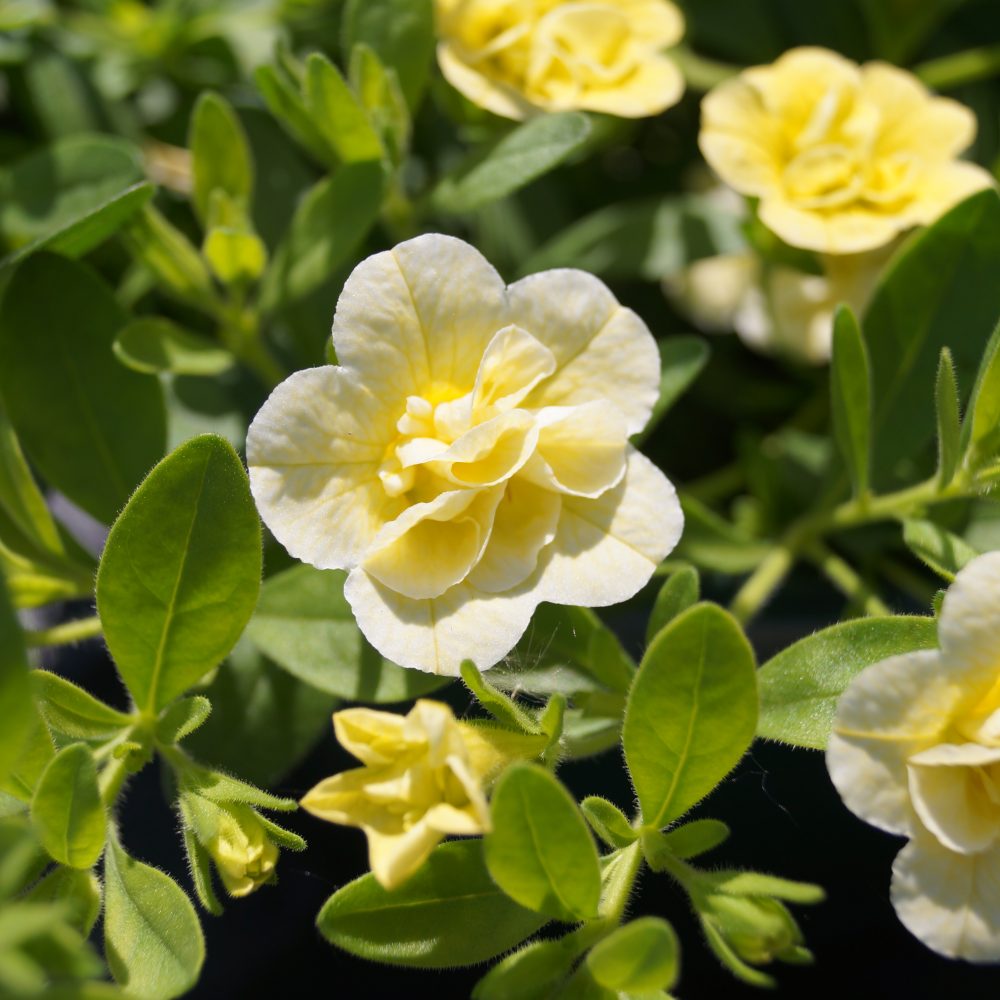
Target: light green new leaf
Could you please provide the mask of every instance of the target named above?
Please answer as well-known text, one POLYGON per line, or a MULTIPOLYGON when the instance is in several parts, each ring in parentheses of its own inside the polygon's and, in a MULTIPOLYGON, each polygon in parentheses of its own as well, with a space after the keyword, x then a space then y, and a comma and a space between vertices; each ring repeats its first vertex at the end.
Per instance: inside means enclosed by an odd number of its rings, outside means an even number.
POLYGON ((1000 424, 1000 324, 995 329, 983 355, 970 401, 963 433, 963 445, 974 452, 989 442, 993 445, 989 450, 996 451, 996 437, 1000 424))
POLYGON ((187 992, 197 981, 205 955, 204 940, 195 910, 188 896, 168 875, 129 856, 112 834, 109 841, 105 864, 104 942, 107 962, 116 981, 132 996, 142 1000, 170 1000, 187 992))
POLYGON ((443 968, 478 964, 514 947, 546 923, 546 918, 517 904, 496 886, 486 868, 479 839, 444 843, 434 850, 423 866, 403 885, 391 891, 382 888, 370 873, 334 892, 317 917, 317 927, 328 941, 358 957, 389 964, 426 968, 443 968))
POLYGON ((435 43, 433 0, 348 0, 343 17, 343 50, 348 56, 358 43, 365 43, 376 53, 384 65, 395 70, 402 90, 411 109, 417 109, 431 72, 435 43))
POLYGON ((0 575, 0 692, 0 719, 4 720, 0 728, 0 787, 4 784, 20 756, 31 725, 34 712, 26 653, 22 630, 13 610, 2 575, 0 575))
POLYGON ((730 772, 751 744, 757 721, 757 693, 754 654, 737 622, 724 610, 713 604, 701 604, 687 610, 660 632, 645 654, 627 701, 622 739, 624 751, 646 826, 661 827, 682 815, 705 796, 730 772))
POLYGON ((709 360, 709 346, 703 339, 695 336, 675 336, 659 342, 661 365, 660 393, 646 427, 632 438, 633 442, 638 448, 651 435, 662 419, 700 374, 709 360))
POLYGON ((317 689, 349 700, 369 702, 391 702, 409 700, 439 687, 448 680, 417 671, 405 670, 386 660, 367 643, 356 626, 350 607, 343 595, 344 572, 300 565, 271 577, 264 583, 256 610, 247 628, 247 638, 280 667, 317 689))
POLYGON ((111 737, 134 722, 134 718, 110 707, 70 681, 48 671, 36 670, 31 674, 40 709, 45 719, 54 730, 76 739, 97 739, 111 737))
POLYGON ((306 62, 305 92, 305 106, 320 133, 342 163, 380 162, 384 154, 381 141, 366 110, 336 67, 322 53, 312 53, 306 62))
POLYGON ((84 743, 74 743, 61 750, 49 763, 39 780, 31 802, 31 816, 33 825, 40 842, 50 856, 58 862, 75 868, 88 869, 97 861, 104 847, 107 820, 98 785, 96 765, 91 750, 84 743))
POLYGON ((674 856, 683 860, 696 857, 713 849, 727 840, 730 834, 729 827, 721 821, 705 818, 689 822, 670 830, 662 835, 664 845, 674 856))
POLYGON ((192 113, 188 144, 192 152, 193 204, 204 227, 209 216, 209 208, 212 192, 219 188, 238 203, 248 206, 252 195, 254 179, 253 163, 246 135, 238 118, 229 103, 217 93, 205 92, 198 99, 192 113))
POLYGON ((569 923, 595 917, 600 896, 601 878, 596 848, 582 815, 570 795, 550 772, 534 764, 517 764, 508 769, 497 784, 491 800, 492 830, 484 838, 483 847, 487 866, 493 879, 510 897, 528 908, 569 923))
POLYGON ((259 66, 254 74, 254 80, 269 110, 284 129, 316 160, 324 166, 333 169, 336 165, 336 157, 317 124, 309 114, 297 83, 290 80, 278 66, 259 66))
POLYGON ((539 722, 512 699, 495 688, 486 680, 471 660, 465 660, 461 665, 461 676, 463 681, 482 706, 505 727, 518 731, 536 735, 542 732, 539 722))
POLYGON ((679 946, 673 927, 660 917, 649 916, 640 918, 618 928, 596 945, 587 956, 587 964, 595 980, 607 988, 634 993, 643 993, 670 988, 676 980, 679 972, 679 946))
POLYGON ((631 825, 625 815, 611 802, 598 796, 589 796, 580 803, 581 810, 593 830, 605 843, 614 848, 626 847, 637 839, 640 834, 631 825))
POLYGON ((289 232, 278 249, 266 276, 262 296, 267 308, 298 299, 319 288, 354 251, 376 221, 383 197, 383 171, 377 162, 365 162, 345 165, 310 189, 302 199, 291 222, 289 232))
POLYGON ((894 259, 883 276, 864 317, 863 329, 871 360, 874 405, 872 465, 874 486, 881 488, 899 479, 893 474, 901 460, 911 458, 929 444, 935 431, 935 415, 931 404, 940 350, 947 345, 952 352, 960 382, 973 377, 1000 312, 1000 283, 994 279, 1000 268, 1000 195, 990 189, 970 197, 910 241, 894 259))
POLYGON ((909 519, 903 522, 903 535, 904 541, 910 550, 931 569, 951 583, 960 569, 979 554, 975 549, 962 539, 929 520, 909 519))
POLYGON ((590 135, 591 127, 588 118, 579 111, 535 117, 520 125, 504 137, 484 155, 477 151, 471 160, 443 179, 434 193, 433 201, 440 210, 453 213, 464 213, 480 208, 513 193, 556 167, 584 146, 590 135))
POLYGON ((12 422, 25 449, 48 482, 104 523, 110 523, 144 474, 161 456, 165 447, 166 423, 162 392, 156 379, 124 369, 113 356, 111 343, 126 319, 114 296, 92 270, 82 264, 46 253, 33 256, 18 267, 5 293, 0 314, 0 387, 12 422))
POLYGON ((89 935, 100 914, 102 895, 101 885, 93 871, 59 865, 55 867, 30 889, 23 897, 26 901, 41 903, 56 903, 69 910, 67 921, 83 935, 89 935))
POLYGON ((941 351, 935 387, 935 404, 937 420, 938 460, 938 480, 940 488, 946 488, 950 484, 957 470, 962 455, 960 406, 957 379, 951 353, 945 346, 941 351))
POLYGON ((555 989, 568 973, 575 957, 575 950, 570 943, 557 940, 533 941, 505 958, 488 972, 475 986, 472 993, 473 1000, 549 1000, 555 989))
POLYGON ((408 148, 411 129, 411 120, 405 97, 402 92, 397 75, 393 69, 385 67, 373 49, 362 42, 355 45, 350 55, 350 78, 351 84, 368 114, 393 163, 398 165, 408 148))
POLYGON ((867 350, 855 317, 848 307, 840 306, 834 318, 833 342, 830 377, 831 408, 834 437, 849 475, 855 497, 868 493, 870 472, 871 430, 871 376, 867 350))
POLYGON ((132 320, 120 330, 114 344, 114 353, 122 363, 135 370, 146 373, 172 372, 176 374, 206 376, 219 374, 233 366, 235 359, 229 351, 203 336, 189 332, 167 318, 148 316, 132 320))
POLYGON ((260 526, 245 471, 233 447, 219 437, 207 435, 195 438, 175 450, 150 473, 113 526, 104 551, 97 578, 97 603, 105 638, 121 674, 139 707, 156 712, 199 680, 229 653, 250 618, 259 593, 262 555, 260 526))
POLYGON ((758 674, 761 708, 758 735, 800 747, 825 749, 833 723, 837 701, 855 675, 867 666, 891 656, 916 650, 934 648, 937 643, 935 620, 924 617, 885 616, 843 622, 809 636, 787 648, 763 665, 758 674))
POLYGON ((177 700, 168 706, 161 714, 156 723, 155 734, 158 742, 169 745, 179 742, 200 728, 211 715, 212 705, 209 699, 201 695, 197 695, 177 700))
POLYGON ((671 621, 684 611, 698 602, 700 595, 700 580, 698 572, 694 567, 686 566, 674 572, 666 579, 655 600, 647 626, 646 635, 647 644, 651 643, 657 634, 671 621))

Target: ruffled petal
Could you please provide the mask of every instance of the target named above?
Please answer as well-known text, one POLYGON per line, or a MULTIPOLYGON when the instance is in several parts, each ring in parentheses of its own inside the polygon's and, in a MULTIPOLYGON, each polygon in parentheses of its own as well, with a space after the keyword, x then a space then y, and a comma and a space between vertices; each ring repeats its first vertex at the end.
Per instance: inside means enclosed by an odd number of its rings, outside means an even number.
POLYGON ((557 366, 552 352, 535 337, 516 326, 511 325, 497 332, 489 344, 478 369, 471 404, 473 415, 480 412, 505 411, 517 406, 539 382, 553 374, 557 366))
POLYGON ((992 687, 1000 673, 1000 552, 991 552, 971 560, 958 574, 945 596, 939 619, 938 632, 942 656, 942 667, 955 682, 966 686, 971 695, 982 694, 981 687, 992 687))
POLYGON ((333 717, 333 726, 336 739, 343 748, 365 764, 371 766, 383 766, 398 758, 400 744, 404 737, 405 720, 396 714, 363 707, 354 707, 336 712, 333 717))
POLYGON ((370 829, 365 831, 368 839, 370 868, 377 881, 385 888, 392 889, 400 885, 418 870, 443 837, 441 833, 431 828, 424 820, 402 833, 395 835, 385 835, 370 829))
MULTIPOLYGON (((989 848, 1000 836, 1000 802, 993 801, 990 791, 996 794, 1000 789, 986 789, 984 782, 992 783, 988 772, 977 766, 964 765, 957 760, 919 764, 912 757, 908 770, 910 796, 915 811, 924 825, 945 847, 962 854, 972 854, 989 848)), ((939 747, 916 756, 925 758, 943 748, 939 747)), ((965 755, 973 760, 978 755, 965 755)), ((996 757, 1000 759, 1000 751, 995 751, 996 757)))
POLYGON ((856 254, 882 247, 918 221, 909 214, 898 212, 884 212, 858 204, 835 210, 808 209, 799 207, 781 195, 761 200, 759 211, 760 220, 790 245, 829 254, 856 254))
POLYGON ((438 63, 444 77, 453 87, 474 104, 502 117, 514 120, 522 120, 539 111, 513 87, 490 78, 466 62, 453 45, 446 41, 441 41, 437 48, 438 63))
POLYGON ((588 110, 629 118, 641 118, 658 114, 675 105, 682 97, 685 87, 685 81, 682 73, 670 58, 657 54, 651 54, 644 57, 627 78, 605 87, 592 86, 584 89, 575 106, 588 110))

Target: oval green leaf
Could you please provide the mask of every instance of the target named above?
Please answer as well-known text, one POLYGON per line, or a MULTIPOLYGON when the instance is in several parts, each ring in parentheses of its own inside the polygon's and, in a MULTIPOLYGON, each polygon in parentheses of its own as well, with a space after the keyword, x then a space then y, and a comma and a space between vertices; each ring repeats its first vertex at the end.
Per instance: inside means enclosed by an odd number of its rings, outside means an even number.
POLYGON ((752 742, 757 721, 757 695, 754 654, 735 618, 714 604, 700 604, 683 613, 658 634, 643 659, 628 698, 622 736, 625 755, 647 827, 661 827, 681 816, 709 793, 733 769, 752 742))
POLYGON ((517 763, 506 771, 495 788, 491 802, 493 829, 483 840, 484 854, 491 877, 510 897, 525 907, 569 923, 595 917, 600 897, 601 877, 596 848, 583 817, 571 796, 551 773, 537 765, 517 763))
POLYGON ((161 317, 142 317, 127 324, 119 333, 114 345, 114 352, 120 361, 134 370, 147 373, 171 372, 178 374, 209 376, 219 374, 232 366, 235 359, 229 351, 203 336, 192 333, 161 317))
POLYGON ((221 438, 207 434, 187 442, 164 459, 143 482, 111 529, 97 576, 97 604, 107 644, 138 707, 156 712, 197 682, 230 652, 252 614, 259 592, 262 556, 260 523, 254 507, 245 470, 232 446, 221 438))
POLYGON ((672 573, 663 584, 655 600, 647 626, 646 637, 647 644, 652 642, 656 635, 677 616, 698 602, 700 595, 700 577, 695 567, 685 566, 672 573))
POLYGON ((70 681, 44 670, 36 670, 31 674, 42 715, 53 729, 76 739, 95 739, 111 737, 134 722, 134 718, 110 707, 70 681))
POLYGON ((233 199, 244 205, 249 204, 253 186, 253 165, 246 135, 233 109, 225 99, 213 92, 204 92, 197 101, 192 114, 189 139, 192 156, 193 202, 199 218, 204 225, 209 216, 209 203, 213 190, 220 189, 233 199))
POLYGON ((105 864, 104 940, 107 962, 114 978, 131 996, 144 1000, 170 1000, 187 992, 197 981, 205 956, 204 940, 194 907, 185 893, 168 875, 129 856, 112 835, 105 864))
POLYGON ((658 917, 651 916, 638 919, 617 929, 595 946, 587 957, 587 964, 595 980, 606 988, 633 993, 643 993, 670 988, 677 979, 679 968, 679 948, 676 935, 670 924, 658 917))
POLYGON ((331 943, 361 958, 390 964, 426 968, 441 968, 472 965, 483 962, 519 944, 546 922, 546 918, 515 903, 494 884, 484 863, 480 840, 445 843, 434 850, 424 865, 404 885, 390 892, 379 885, 370 873, 334 892, 316 919, 319 930, 331 943))
POLYGON ((473 1000, 548 1000, 556 988, 568 973, 576 957, 575 950, 571 940, 533 941, 505 958, 488 972, 474 987, 472 995, 473 1000))
POLYGON ((82 743, 75 743, 63 749, 53 757, 39 779, 31 804, 31 817, 39 841, 52 858, 61 864, 75 868, 88 869, 95 863, 103 850, 105 841, 106 817, 98 786, 96 766, 91 750, 82 743))
POLYGON ((848 307, 842 305, 835 313, 830 378, 831 408, 834 437, 849 474, 855 497, 867 493, 869 484, 871 421, 871 376, 867 350, 856 319, 848 307))
POLYGON ((886 616, 844 622, 818 632, 788 647, 764 665, 758 674, 761 702, 758 735, 800 747, 825 750, 833 722, 837 701, 855 675, 867 666, 894 655, 915 650, 935 648, 937 642, 935 619, 924 617, 886 616))

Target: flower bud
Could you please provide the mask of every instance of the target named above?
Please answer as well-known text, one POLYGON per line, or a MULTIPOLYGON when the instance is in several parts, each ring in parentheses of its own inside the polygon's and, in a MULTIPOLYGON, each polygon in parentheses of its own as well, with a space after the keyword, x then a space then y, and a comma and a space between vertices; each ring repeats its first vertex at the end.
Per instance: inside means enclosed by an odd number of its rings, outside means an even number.
POLYGON ((245 896, 272 879, 279 852, 254 810, 244 805, 235 804, 219 809, 219 821, 215 834, 203 845, 211 856, 227 892, 234 897, 245 896))
POLYGON ((733 896, 724 893, 714 893, 707 896, 699 912, 703 922, 713 928, 740 959, 752 965, 764 965, 776 960, 800 962, 809 954, 802 946, 803 936, 793 917, 784 905, 771 897, 733 896))

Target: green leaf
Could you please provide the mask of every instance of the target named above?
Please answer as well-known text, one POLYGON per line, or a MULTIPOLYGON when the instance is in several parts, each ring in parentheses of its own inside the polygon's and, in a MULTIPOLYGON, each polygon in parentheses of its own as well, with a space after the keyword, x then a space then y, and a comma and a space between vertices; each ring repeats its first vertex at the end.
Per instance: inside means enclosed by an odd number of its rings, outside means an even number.
POLYGON ((645 428, 633 437, 633 443, 638 447, 650 436, 667 413, 698 377, 708 362, 710 353, 708 345, 703 339, 695 336, 674 336, 659 342, 661 366, 660 394, 645 428))
POLYGON ((284 129, 315 159, 325 167, 332 168, 336 166, 336 157, 329 147, 323 134, 308 112, 298 86, 285 75, 279 67, 259 66, 254 74, 254 80, 268 108, 284 129))
POLYGON ((722 821, 706 818, 686 823, 663 834, 663 841, 668 850, 677 858, 686 859, 694 858, 710 851, 727 840, 730 834, 730 828, 722 821))
POLYGON ((556 167, 584 146, 590 136, 591 128, 588 118, 580 112, 566 112, 535 117, 520 125, 501 139, 495 146, 484 154, 478 150, 468 162, 443 179, 434 192, 433 201, 440 210, 458 214, 481 208, 513 193, 556 167))
POLYGON ((55 867, 30 889, 22 898, 34 903, 57 903, 68 910, 67 921, 83 935, 89 935, 100 914, 102 897, 101 884, 92 871, 59 865, 55 867))
POLYGON ((885 616, 844 622, 818 632, 790 646, 763 665, 758 674, 761 702, 758 735, 800 747, 825 749, 839 697, 856 674, 869 665, 897 654, 937 647, 936 624, 932 618, 885 616))
POLYGON ((1000 197, 992 189, 969 197, 908 243, 886 270, 864 317, 863 328, 871 360, 874 408, 872 465, 875 487, 891 486, 899 461, 916 456, 930 441, 935 431, 935 417, 931 403, 940 351, 945 346, 950 347, 961 380, 976 370, 1000 310, 1000 284, 993 279, 1000 269, 1000 197))
POLYGON ((74 743, 57 753, 41 775, 31 803, 31 819, 41 844, 56 861, 74 868, 89 869, 100 856, 105 844, 106 817, 98 786, 96 765, 90 749, 82 743, 74 743))
POLYGON ((727 521, 689 494, 682 497, 681 502, 685 520, 684 533, 672 557, 688 560, 704 570, 711 570, 736 575, 752 571, 771 550, 771 543, 755 538, 742 528, 727 521))
POLYGON ((391 891, 382 888, 370 873, 335 892, 323 907, 317 919, 318 928, 328 941, 356 956, 395 965, 429 968, 475 965, 508 950, 533 934, 547 919, 515 903, 494 884, 484 864, 480 840, 444 843, 434 850, 423 866, 403 885, 391 891))
POLYGON ((946 346, 941 351, 935 387, 935 400, 937 420, 938 458, 938 482, 941 489, 946 488, 951 482, 957 470, 962 454, 960 405, 958 393, 958 384, 951 352, 946 346))
POLYGON ((610 935, 597 943, 587 956, 587 964, 595 980, 602 985, 611 989, 640 993, 670 988, 676 981, 679 971, 679 945, 673 927, 660 917, 649 916, 640 918, 614 930, 610 935))
POLYGON ((473 1000, 548 1000, 555 989, 568 973, 575 957, 575 950, 570 943, 562 941, 534 941, 505 958, 487 973, 475 986, 472 993, 473 1000))
POLYGON ((182 837, 196 897, 203 907, 213 915, 221 915, 223 908, 214 890, 212 878, 212 868, 209 856, 191 827, 184 823, 182 827, 182 837))
POLYGON ((166 318, 149 316, 132 320, 120 330, 113 346, 115 354, 122 363, 137 371, 148 373, 171 372, 178 374, 209 376, 219 374, 232 367, 235 360, 230 352, 202 335, 189 332, 166 318))
POLYGON ((22 722, 26 722, 27 728, 18 753, 10 765, 6 774, 0 771, 0 792, 6 792, 23 802, 30 803, 33 792, 43 772, 56 753, 50 733, 34 703, 30 701, 27 705, 21 705, 22 722))
POLYGON ((484 838, 483 847, 487 866, 493 879, 510 897, 528 908, 569 923, 596 917, 600 896, 601 878, 596 849, 583 817, 570 795, 550 772, 536 765, 517 763, 504 772, 493 793, 491 804, 493 828, 484 838))
POLYGON ((488 683, 471 660, 464 660, 461 666, 461 676, 463 681, 482 706, 503 725, 514 730, 537 735, 542 731, 537 721, 514 701, 488 683))
POLYGON ((256 281, 264 272, 267 262, 267 253, 264 243, 255 233, 226 226, 220 226, 209 230, 203 245, 203 254, 214 275, 224 284, 240 286, 256 281))
POLYGON ((22 631, 10 602, 2 575, 0 575, 0 662, 3 666, 0 672, 0 717, 4 722, 0 729, 0 787, 4 784, 19 758, 30 730, 34 711, 27 658, 22 631))
POLYGON ((419 104, 430 75, 435 45, 434 14, 432 0, 348 0, 343 16, 343 51, 349 55, 358 43, 364 43, 371 47, 385 66, 395 69, 402 90, 411 109, 415 109, 419 104))
POLYGON ((157 722, 155 731, 156 739, 163 744, 174 744, 181 741, 201 727, 209 717, 212 710, 212 705, 209 699, 201 695, 197 695, 177 700, 169 705, 161 714, 157 722))
POLYGON ((757 721, 757 695, 754 654, 737 622, 724 610, 713 604, 701 604, 687 610, 660 632, 645 654, 627 701, 622 741, 628 767, 642 810, 644 825, 656 829, 681 816, 704 797, 732 770, 751 744, 757 721))
POLYGON ((110 836, 105 865, 105 895, 104 936, 106 957, 113 977, 129 994, 142 1000, 168 1000, 186 993, 197 981, 205 955, 204 939, 194 907, 185 893, 168 875, 129 856, 114 837, 110 836))
POLYGON ((147 470, 164 452, 166 429, 162 392, 156 380, 121 367, 112 354, 112 342, 126 319, 110 291, 87 266, 49 254, 37 254, 20 265, 9 283, 0 310, 0 387, 12 421, 25 448, 48 482, 97 518, 109 524, 147 470))
POLYGON ((305 106, 320 133, 342 163, 380 162, 384 154, 382 143, 366 111, 337 68, 322 53, 313 53, 307 58, 305 84, 305 106))
POLYGON ((713 873, 713 884, 715 889, 730 895, 741 896, 771 897, 789 902, 806 905, 813 905, 823 902, 826 897, 825 891, 818 885, 781 878, 764 873, 749 871, 734 871, 713 873))
POLYGON ((855 317, 847 306, 840 306, 835 313, 830 378, 831 408, 834 437, 850 477, 855 497, 866 495, 869 487, 871 439, 871 376, 867 350, 855 317))
POLYGON ((197 100, 192 113, 188 144, 192 152, 193 204, 204 227, 209 216, 209 208, 212 192, 221 188, 230 198, 247 207, 252 195, 254 180, 253 164, 247 138, 238 118, 229 103, 217 93, 205 92, 197 100))
POLYGON ((313 687, 349 700, 379 703, 409 700, 439 687, 448 680, 417 671, 403 669, 382 658, 364 639, 356 625, 349 605, 343 595, 344 572, 300 565, 271 577, 264 583, 256 610, 247 628, 247 637, 276 664, 313 687))
POLYGON ((964 540, 929 520, 908 519, 903 522, 903 538, 907 546, 922 562, 949 582, 954 581, 956 575, 965 564, 980 554, 964 540))
POLYGON ((133 724, 135 720, 132 716, 113 709, 70 681, 55 674, 42 670, 36 670, 31 674, 40 710, 47 722, 54 730, 76 739, 92 739, 109 738, 133 724))
POLYGON ((97 604, 107 644, 139 708, 157 711, 197 682, 229 653, 250 618, 259 592, 262 554, 261 530, 242 463, 228 442, 207 434, 185 443, 157 465, 137 490, 109 534, 97 576, 97 604))
POLYGON ((350 56, 350 76, 351 84, 370 118, 394 164, 400 163, 408 148, 412 123, 406 101, 399 83, 398 76, 394 70, 385 66, 371 47, 360 41, 352 48, 350 56))
POLYGON ((975 385, 970 399, 966 424, 963 428, 963 443, 966 449, 970 449, 975 460, 977 451, 989 440, 994 442, 994 446, 990 451, 996 451, 995 436, 1000 425, 1000 325, 997 325, 989 341, 978 369, 975 385))
POLYGON ((677 616, 698 602, 700 595, 700 577, 695 567, 685 566, 671 574, 666 580, 658 593, 647 624, 646 637, 647 645, 652 642, 656 635, 677 616))
POLYGON ((611 802, 598 796, 589 796, 580 802, 581 810, 593 830, 605 843, 614 848, 622 848, 627 846, 638 838, 639 834, 631 825, 625 815, 611 802))
POLYGON ((298 299, 320 287, 355 250, 376 220, 383 198, 383 174, 380 164, 370 162, 348 164, 338 169, 334 175, 321 181, 306 193, 292 219, 289 232, 279 247, 266 277, 262 297, 267 308, 274 308, 279 302, 298 299))

